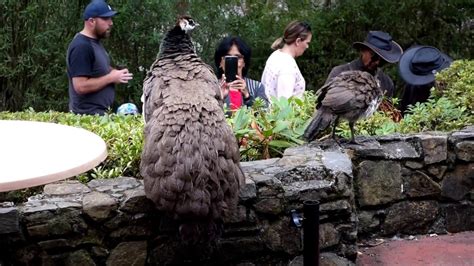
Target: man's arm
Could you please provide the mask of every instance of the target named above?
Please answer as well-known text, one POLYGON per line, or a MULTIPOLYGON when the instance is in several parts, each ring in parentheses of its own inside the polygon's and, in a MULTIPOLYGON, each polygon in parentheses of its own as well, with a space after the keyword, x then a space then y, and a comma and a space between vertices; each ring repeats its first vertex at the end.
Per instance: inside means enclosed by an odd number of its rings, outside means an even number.
POLYGON ((102 89, 106 86, 111 83, 126 83, 133 78, 133 74, 128 72, 128 69, 124 69, 120 70, 112 69, 108 74, 100 77, 93 77, 95 78, 87 77, 73 77, 72 80, 73 86, 75 90, 78 94, 85 94, 94 92, 98 91, 102 89))

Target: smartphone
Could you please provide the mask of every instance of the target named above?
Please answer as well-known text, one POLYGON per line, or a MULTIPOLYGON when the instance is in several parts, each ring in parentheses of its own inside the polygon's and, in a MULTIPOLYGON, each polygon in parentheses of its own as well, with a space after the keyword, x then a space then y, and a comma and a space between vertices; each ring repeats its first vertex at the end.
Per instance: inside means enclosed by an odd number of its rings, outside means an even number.
POLYGON ((237 71, 238 65, 238 57, 236 56, 225 56, 225 72, 226 82, 231 82, 235 80, 236 80, 237 71))

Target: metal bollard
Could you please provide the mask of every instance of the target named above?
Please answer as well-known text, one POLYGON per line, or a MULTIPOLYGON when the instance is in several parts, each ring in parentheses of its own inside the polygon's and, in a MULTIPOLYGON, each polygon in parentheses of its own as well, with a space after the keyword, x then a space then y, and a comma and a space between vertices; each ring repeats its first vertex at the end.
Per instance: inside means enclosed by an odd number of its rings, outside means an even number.
POLYGON ((319 201, 303 201, 304 207, 304 217, 303 228, 304 232, 303 239, 304 251, 303 249, 304 262, 304 266, 319 266, 320 249, 319 248, 319 201))
POLYGON ((308 200, 303 202, 303 217, 294 210, 291 211, 291 221, 293 225, 299 228, 303 227, 303 256, 304 266, 319 266, 320 249, 319 246, 319 201, 308 200))

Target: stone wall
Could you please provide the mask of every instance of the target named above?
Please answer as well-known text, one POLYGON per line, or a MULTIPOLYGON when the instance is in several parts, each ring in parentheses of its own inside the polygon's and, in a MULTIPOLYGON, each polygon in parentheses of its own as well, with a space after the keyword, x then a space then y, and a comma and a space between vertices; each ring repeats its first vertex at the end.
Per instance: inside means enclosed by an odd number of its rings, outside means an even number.
POLYGON ((465 130, 448 134, 434 132, 418 135, 381 137, 374 141, 365 143, 361 146, 354 146, 351 152, 354 165, 356 203, 358 211, 359 225, 359 237, 381 236, 390 236, 396 234, 420 234, 433 233, 440 234, 474 230, 474 127, 470 127, 465 130))
POLYGON ((314 143, 286 150, 283 158, 241 163, 248 179, 240 194, 240 203, 235 214, 226 221, 224 235, 216 248, 202 247, 191 251, 182 246, 176 238, 176 225, 164 215, 156 211, 144 194, 142 181, 129 177, 107 180, 94 180, 86 184, 70 181, 46 185, 42 193, 31 197, 24 204, 0 203, 0 265, 78 265, 155 265, 182 262, 190 252, 209 259, 205 264, 226 265, 296 265, 302 253, 302 229, 291 226, 290 211, 301 212, 304 200, 320 200, 320 246, 326 257, 341 261, 335 254, 354 261, 357 253, 357 240, 364 237, 404 234, 442 233, 474 230, 474 152, 474 127, 450 134, 432 133, 418 135, 381 137, 376 139, 358 139, 362 145, 336 145, 332 142, 314 143))

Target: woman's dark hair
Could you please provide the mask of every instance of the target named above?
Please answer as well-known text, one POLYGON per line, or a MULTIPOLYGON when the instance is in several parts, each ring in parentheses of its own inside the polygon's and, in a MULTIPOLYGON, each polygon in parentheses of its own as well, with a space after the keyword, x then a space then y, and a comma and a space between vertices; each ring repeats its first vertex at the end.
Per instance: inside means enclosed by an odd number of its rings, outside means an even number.
POLYGON ((222 57, 226 56, 233 45, 236 45, 239 51, 244 57, 245 66, 243 67, 242 72, 243 77, 246 77, 250 65, 251 53, 251 49, 240 37, 232 36, 228 36, 223 39, 219 44, 216 49, 214 56, 214 60, 216 68, 216 76, 220 79, 224 72, 220 65, 222 57))

